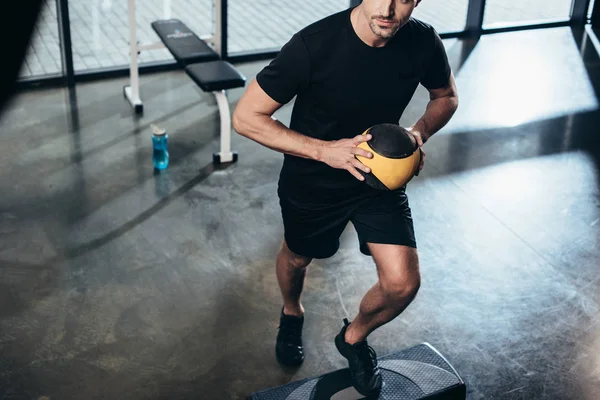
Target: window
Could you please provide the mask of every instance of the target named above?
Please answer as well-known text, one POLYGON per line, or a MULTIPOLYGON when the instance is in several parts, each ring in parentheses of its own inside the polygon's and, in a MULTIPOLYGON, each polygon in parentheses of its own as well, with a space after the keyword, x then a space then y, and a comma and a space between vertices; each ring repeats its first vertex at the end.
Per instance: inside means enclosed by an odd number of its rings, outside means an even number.
POLYGON ((41 77, 49 75, 58 75, 62 73, 62 60, 59 35, 57 13, 57 6, 55 0, 48 0, 43 5, 36 25, 32 34, 30 46, 26 54, 20 73, 20 78, 32 78, 41 77))
POLYGON ((465 29, 469 0, 424 0, 416 7, 413 16, 418 19, 430 24, 440 33, 459 32, 465 29))
MULTIPOLYGON (((126 67, 130 64, 129 47, 129 38, 130 32, 128 18, 128 0, 97 0, 95 1, 70 1, 69 6, 74 68, 76 72, 105 68, 126 67)), ((211 34, 214 26, 214 17, 213 0, 157 0, 151 1, 137 0, 136 5, 136 29, 137 41, 141 44, 147 44, 159 42, 159 38, 151 27, 152 22, 160 19, 179 18, 193 31, 199 36, 211 34)), ((139 59, 140 64, 151 62, 175 60, 167 49, 154 49, 140 52, 139 59)))
POLYGON ((253 1, 239 0, 229 0, 228 5, 228 55, 244 52, 255 52, 269 50, 278 50, 297 32, 306 26, 320 19, 350 7, 350 0, 291 0, 279 1, 257 0, 253 1))
POLYGON ((486 4, 483 24, 485 28, 496 26, 520 24, 528 24, 540 22, 545 22, 549 20, 565 20, 570 18, 572 0, 530 0, 526 1, 518 0, 487 0, 486 4))

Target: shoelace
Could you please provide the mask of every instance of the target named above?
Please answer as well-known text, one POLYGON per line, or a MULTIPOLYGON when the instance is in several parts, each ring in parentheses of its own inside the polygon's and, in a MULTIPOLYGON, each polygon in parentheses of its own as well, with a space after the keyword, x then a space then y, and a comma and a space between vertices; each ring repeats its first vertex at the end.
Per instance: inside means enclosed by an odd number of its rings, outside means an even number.
POLYGON ((377 358, 375 350, 370 346, 365 344, 364 346, 360 346, 359 358, 360 362, 366 366, 369 371, 377 370, 377 358))
POLYGON ((286 342, 291 343, 295 345, 300 345, 300 340, 302 331, 300 323, 291 323, 289 322, 284 325, 280 325, 279 328, 282 335, 286 342))

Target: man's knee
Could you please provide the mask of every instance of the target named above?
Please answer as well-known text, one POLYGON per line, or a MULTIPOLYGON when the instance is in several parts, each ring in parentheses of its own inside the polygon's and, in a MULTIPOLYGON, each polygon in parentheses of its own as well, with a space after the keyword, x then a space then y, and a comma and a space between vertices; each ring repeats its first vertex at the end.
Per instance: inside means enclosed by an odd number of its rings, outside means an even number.
POLYGON ((419 258, 416 249, 405 246, 378 244, 369 243, 369 247, 373 256, 378 269, 380 287, 390 303, 398 302, 403 303, 408 299, 414 298, 420 288, 421 282, 419 267, 419 258))
POLYGON ((287 260, 292 267, 297 268, 306 268, 311 263, 312 259, 292 253, 291 257, 287 260))
POLYGON ((416 271, 409 274, 397 275, 381 280, 380 284, 385 296, 392 302, 403 302, 407 299, 413 299, 419 291, 421 283, 420 275, 418 271, 416 271))
POLYGON ((284 240, 279 255, 281 257, 285 260, 288 265, 295 268, 305 268, 312 262, 312 258, 307 257, 299 255, 290 250, 284 240))

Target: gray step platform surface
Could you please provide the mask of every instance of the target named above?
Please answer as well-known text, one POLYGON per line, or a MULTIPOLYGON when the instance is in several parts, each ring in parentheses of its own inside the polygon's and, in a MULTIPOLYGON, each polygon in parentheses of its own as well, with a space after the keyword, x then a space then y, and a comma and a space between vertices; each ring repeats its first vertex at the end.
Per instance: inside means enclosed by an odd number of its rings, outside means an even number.
MULTIPOLYGON (((456 400, 464 400, 466 396, 466 385, 454 368, 430 343, 423 343, 418 345, 396 352, 378 358, 378 363, 382 371, 384 385, 379 395, 373 398, 391 400, 435 399, 456 400)), ((366 398, 354 389, 350 380, 349 370, 345 368, 316 377, 305 379, 274 388, 256 392, 247 397, 247 400, 351 400, 366 398)))

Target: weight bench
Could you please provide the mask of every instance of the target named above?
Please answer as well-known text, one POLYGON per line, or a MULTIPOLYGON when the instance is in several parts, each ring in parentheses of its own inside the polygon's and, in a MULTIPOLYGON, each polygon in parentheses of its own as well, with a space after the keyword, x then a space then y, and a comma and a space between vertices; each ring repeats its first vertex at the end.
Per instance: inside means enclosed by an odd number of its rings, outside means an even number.
MULTIPOLYGON (((231 151, 231 115, 226 93, 228 89, 236 88, 245 86, 246 78, 228 62, 221 59, 220 55, 208 43, 193 32, 179 19, 165 19, 152 22, 151 26, 162 42, 143 46, 137 45, 135 31, 135 0, 129 0, 129 9, 131 60, 130 73, 131 85, 125 87, 123 92, 134 108, 136 113, 143 113, 143 105, 139 96, 139 80, 137 66, 137 55, 141 49, 150 49, 167 48, 178 63, 184 68, 186 73, 203 91, 213 93, 216 98, 220 115, 220 151, 213 154, 213 162, 218 164, 229 162, 236 162, 238 157, 237 153, 231 151)), ((215 47, 219 48, 219 42, 215 47)), ((219 35, 214 35, 213 39, 219 35)))
POLYGON ((229 62, 221 60, 219 54, 195 34, 181 21, 176 19, 154 21, 151 25, 165 46, 179 63, 185 67, 185 72, 203 91, 213 93, 216 98, 220 113, 221 137, 221 151, 213 155, 213 161, 217 163, 237 161, 237 153, 230 152, 231 122, 229 104, 226 95, 226 90, 244 86, 246 78, 240 73, 229 62))

